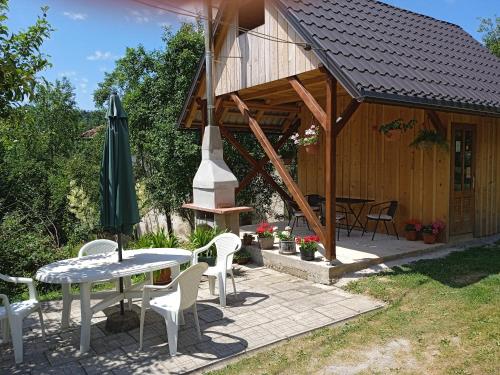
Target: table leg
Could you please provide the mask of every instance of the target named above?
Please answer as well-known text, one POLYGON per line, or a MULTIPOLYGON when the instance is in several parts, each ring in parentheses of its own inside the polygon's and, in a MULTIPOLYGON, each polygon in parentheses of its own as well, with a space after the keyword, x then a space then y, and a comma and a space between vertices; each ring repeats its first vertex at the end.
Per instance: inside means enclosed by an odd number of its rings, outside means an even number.
POLYGON ((63 306, 61 325, 62 329, 65 329, 69 327, 69 323, 71 310, 72 299, 71 290, 71 284, 62 284, 63 306))
POLYGON ((92 317, 92 313, 90 303, 90 299, 91 283, 80 283, 80 292, 81 314, 81 328, 80 351, 81 353, 85 353, 89 350, 90 346, 91 322, 92 317))
POLYGON ((362 203, 361 207, 358 211, 356 215, 355 211, 352 208, 350 204, 349 206, 350 210, 354 217, 354 222, 352 226, 351 227, 351 231, 350 229, 349 234, 350 236, 350 232, 356 227, 356 224, 359 224, 359 228, 363 228, 363 224, 362 223, 359 219, 363 211, 366 204, 367 203, 362 203))

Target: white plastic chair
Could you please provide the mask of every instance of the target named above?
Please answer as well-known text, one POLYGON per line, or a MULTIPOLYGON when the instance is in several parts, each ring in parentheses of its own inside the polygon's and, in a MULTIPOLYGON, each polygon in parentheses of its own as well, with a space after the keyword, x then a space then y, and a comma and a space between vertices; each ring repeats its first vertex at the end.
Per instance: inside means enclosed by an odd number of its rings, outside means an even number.
POLYGON ((174 357, 177 353, 177 342, 179 325, 183 320, 183 311, 189 308, 192 308, 195 323, 199 339, 201 339, 201 332, 198 317, 196 304, 198 293, 198 288, 203 274, 209 266, 205 263, 200 263, 190 267, 174 279, 170 284, 165 286, 145 285, 143 289, 140 322, 140 342, 139 347, 142 351, 143 343, 143 338, 144 322, 146 309, 150 308, 164 317, 167 328, 167 333, 170 355, 174 357), (168 294, 151 299, 151 292, 157 291, 168 294))
POLYGON ((226 304, 226 281, 228 273, 231 277, 235 296, 237 294, 232 265, 234 254, 241 248, 242 244, 241 239, 236 235, 232 233, 224 233, 217 236, 205 246, 193 251, 193 264, 197 263, 199 254, 210 249, 211 246, 215 245, 217 250, 216 265, 208 268, 204 275, 208 277, 210 293, 213 295, 215 294, 215 281, 217 278, 218 284, 220 305, 225 308, 226 304))
POLYGON ((10 282, 18 284, 27 284, 29 292, 29 299, 24 301, 11 303, 6 295, 0 293, 0 299, 4 305, 0 307, 0 317, 1 329, 3 336, 3 342, 9 342, 9 326, 10 328, 10 335, 13 342, 15 361, 18 364, 23 362, 23 321, 25 317, 36 311, 38 312, 42 331, 42 337, 45 338, 45 332, 41 307, 38 301, 36 292, 32 278, 12 277, 0 274, 0 279, 6 282, 10 282))
MULTIPOLYGON (((87 256, 103 254, 107 254, 115 252, 119 245, 114 241, 106 239, 97 239, 89 242, 83 245, 80 249, 78 253, 79 258, 87 256)), ((63 298, 67 299, 66 303, 63 303, 63 316, 70 318, 71 306, 72 301, 79 298, 79 295, 71 294, 71 284, 67 284, 62 287, 66 288, 66 293, 63 293, 63 298)), ((127 288, 131 286, 132 282, 130 277, 126 277, 124 280, 124 287, 127 288)), ((93 298, 98 298, 103 294, 102 292, 93 294, 93 298)), ((118 280, 114 280, 116 284, 116 289, 118 292, 119 288, 118 280)), ((128 299, 129 306, 130 310, 132 306, 132 299, 128 299)))

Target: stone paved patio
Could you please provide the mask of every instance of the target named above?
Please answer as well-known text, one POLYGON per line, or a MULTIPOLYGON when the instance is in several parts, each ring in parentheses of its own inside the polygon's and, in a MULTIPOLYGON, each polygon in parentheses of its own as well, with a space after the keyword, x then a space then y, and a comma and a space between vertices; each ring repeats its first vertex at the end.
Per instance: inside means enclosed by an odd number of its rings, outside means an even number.
MULTIPOLYGON (((156 313, 149 311, 146 317, 144 351, 138 351, 138 329, 126 333, 110 334, 104 331, 105 316, 115 310, 109 309, 94 316, 92 329, 91 350, 83 355, 79 355, 79 302, 73 302, 72 325, 68 330, 60 331, 60 317, 62 305, 60 301, 43 303, 44 316, 48 333, 46 340, 42 340, 37 317, 33 315, 25 321, 25 363, 16 367, 13 358, 13 351, 9 345, 0 345, 0 374, 180 374, 195 371, 223 360, 317 328, 345 320, 382 306, 380 302, 362 296, 350 294, 336 287, 317 284, 261 267, 238 267, 236 282, 239 293, 237 297, 228 296, 228 307, 222 309, 217 305, 218 299, 209 295, 207 281, 202 282, 198 303, 200 322, 203 336, 201 341, 197 340, 191 313, 186 313, 185 324, 179 332, 179 354, 173 358, 169 355, 164 321, 156 313)), ((135 309, 139 311, 140 307, 134 304, 135 309)))

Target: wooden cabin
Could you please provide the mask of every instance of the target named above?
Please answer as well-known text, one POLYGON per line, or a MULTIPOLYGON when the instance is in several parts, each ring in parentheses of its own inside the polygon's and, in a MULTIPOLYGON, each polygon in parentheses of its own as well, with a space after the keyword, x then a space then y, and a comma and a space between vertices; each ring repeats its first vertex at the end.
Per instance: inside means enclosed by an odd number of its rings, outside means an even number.
MULTIPOLYGON (((395 222, 400 232, 408 219, 417 219, 427 223, 438 218, 448 224, 442 240, 447 241, 454 236, 486 236, 500 232, 500 61, 459 26, 372 0, 239 0, 224 3, 216 19, 215 47, 216 117, 223 136, 243 154, 251 166, 249 176, 239 183, 245 187, 257 173, 262 173, 283 197, 291 196, 305 213, 312 228, 320 237, 326 248, 327 258, 335 259, 335 197, 340 196, 369 198, 378 201, 396 200, 399 204, 395 222), (279 156, 279 148, 295 131, 302 132, 314 122, 321 127, 319 153, 311 155, 300 148, 298 154, 298 180, 292 179, 279 156), (241 131, 254 133, 267 154, 267 158, 255 161, 232 135, 241 131), (445 137, 449 147, 414 148, 409 146, 422 128, 434 130, 445 137), (416 120, 415 127, 401 134, 400 140, 390 140, 378 130, 380 125, 397 120, 416 120), (307 194, 319 194, 326 197, 326 225, 322 225, 303 197, 307 194), (287 189, 282 189, 261 167, 271 160, 287 189), (273 145, 266 136, 271 133, 283 134, 280 141, 273 145)), ((185 129, 203 130, 206 117, 204 113, 204 64, 202 60, 179 121, 179 126, 185 129)))

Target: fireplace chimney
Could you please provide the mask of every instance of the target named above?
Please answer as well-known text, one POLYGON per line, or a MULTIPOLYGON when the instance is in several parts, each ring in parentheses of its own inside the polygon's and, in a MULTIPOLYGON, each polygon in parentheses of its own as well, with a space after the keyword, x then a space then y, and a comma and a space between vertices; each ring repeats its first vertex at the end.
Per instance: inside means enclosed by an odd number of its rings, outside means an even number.
POLYGON ((235 207, 235 189, 238 185, 238 181, 225 162, 223 158, 223 145, 219 128, 214 120, 214 112, 215 92, 213 84, 213 61, 214 55, 213 46, 212 5, 211 0, 206 0, 204 4, 206 17, 205 24, 205 53, 206 75, 207 125, 204 132, 202 146, 202 160, 193 182, 193 203, 195 206, 212 209, 235 207))

